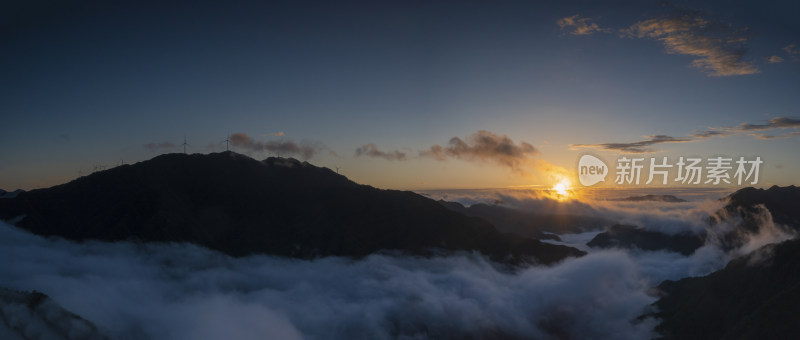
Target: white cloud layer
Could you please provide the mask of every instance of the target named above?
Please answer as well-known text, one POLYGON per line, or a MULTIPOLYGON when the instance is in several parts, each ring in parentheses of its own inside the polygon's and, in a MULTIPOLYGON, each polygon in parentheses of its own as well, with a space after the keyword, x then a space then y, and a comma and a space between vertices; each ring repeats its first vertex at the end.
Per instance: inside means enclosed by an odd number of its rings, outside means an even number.
POLYGON ((553 267, 533 267, 510 272, 472 254, 431 259, 374 255, 361 260, 334 258, 305 261, 259 256, 236 259, 190 245, 143 245, 88 242, 82 244, 39 238, 4 224, 0 228, 0 257, 15 259, 0 266, 0 285, 17 290, 38 290, 46 293, 65 308, 86 318, 115 338, 201 339, 300 338, 316 339, 347 338, 436 338, 472 335, 538 337, 567 336, 571 338, 648 338, 656 321, 650 319, 638 322, 634 321, 655 298, 647 295, 647 279, 639 275, 636 262, 622 251, 609 251, 567 261, 553 267))
MULTIPOLYGON (((713 237, 690 256, 661 251, 591 249, 587 256, 569 259, 550 267, 505 268, 475 254, 464 253, 446 257, 424 258, 377 254, 359 260, 332 257, 308 261, 265 256, 234 258, 189 244, 76 243, 54 238, 45 239, 0 222, 0 257, 7 259, 0 267, 0 286, 17 290, 38 290, 51 296, 56 303, 96 324, 102 332, 114 338, 193 339, 347 339, 358 338, 385 339, 402 338, 415 339, 474 336, 482 337, 650 339, 658 319, 639 319, 656 299, 651 289, 664 280, 703 275, 721 268, 732 258, 768 244, 793 237, 774 225, 768 213, 763 213, 759 235, 748 235, 741 248, 723 252, 713 237)), ((591 213, 667 233, 705 229, 704 219, 723 203, 706 200, 683 203, 580 202, 560 203, 541 198, 509 194, 498 197, 508 205, 531 211, 552 208, 554 203, 562 213, 591 213)), ((585 243, 592 234, 563 236, 564 243, 585 243)), ((732 225, 718 225, 721 232, 732 225)))

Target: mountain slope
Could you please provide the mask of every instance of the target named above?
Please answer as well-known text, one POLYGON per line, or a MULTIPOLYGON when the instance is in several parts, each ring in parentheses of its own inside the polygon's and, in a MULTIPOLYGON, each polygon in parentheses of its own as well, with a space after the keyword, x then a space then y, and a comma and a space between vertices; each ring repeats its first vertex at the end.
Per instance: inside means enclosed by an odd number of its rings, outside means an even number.
MULTIPOLYGON (((731 250, 740 247, 753 235, 758 234, 767 222, 774 221, 776 228, 787 233, 793 233, 800 232, 800 209, 796 208, 800 199, 800 188, 794 186, 782 187, 774 186, 768 189, 743 188, 726 197, 727 204, 709 218, 709 229, 715 232, 716 241, 726 250, 731 250), (714 230, 722 222, 734 222, 734 227, 729 230, 714 230)), ((606 231, 597 235, 588 245, 594 247, 606 247, 638 248, 648 250, 657 250, 661 249, 680 252, 687 256, 702 246, 708 236, 705 231, 697 233, 687 232, 675 235, 669 235, 654 231, 649 231, 644 228, 621 228, 617 226, 613 226, 606 231)))
MULTIPOLYGON (((687 278, 677 281, 665 281, 658 287, 664 294, 655 304, 659 311, 655 314, 664 322, 656 329, 669 339, 767 339, 780 338, 793 339, 800 338, 800 240, 796 239, 776 244, 767 245, 745 256, 733 260, 723 269, 704 277, 687 278)), ((742 189, 729 196, 729 203, 724 210, 741 218, 743 222, 731 235, 740 235, 757 232, 760 227, 759 218, 765 207, 776 223, 784 224, 788 230, 800 230, 800 212, 797 208, 800 201, 800 187, 791 186, 787 187, 772 187, 766 190, 750 188, 742 189)))
POLYGON ((0 338, 9 340, 18 339, 107 339, 107 337, 101 334, 95 325, 75 314, 64 309, 44 294, 34 291, 29 293, 0 288, 0 338))
POLYGON ((646 230, 638 227, 617 224, 610 227, 606 231, 595 236, 587 245, 591 247, 608 248, 618 247, 623 248, 637 248, 650 251, 663 250, 678 252, 686 256, 690 255, 698 248, 704 244, 704 239, 699 235, 688 233, 684 233, 673 235, 669 235, 659 232, 646 230))
POLYGON ((728 197, 728 203, 724 209, 728 213, 732 215, 741 215, 743 222, 741 226, 749 231, 757 231, 760 218, 760 211, 759 207, 762 206, 769 211, 774 222, 783 225, 791 227, 795 230, 800 231, 800 209, 798 209, 798 202, 800 202, 800 188, 793 186, 782 187, 774 186, 767 189, 758 189, 750 187, 741 189, 735 192, 728 197))
POLYGON ((668 339, 731 339, 800 338, 800 240, 792 240, 776 245, 769 245, 751 254, 732 261, 723 269, 704 277, 687 278, 677 281, 666 281, 658 287, 665 295, 655 304, 660 311, 655 314, 664 321, 657 329, 668 339))
POLYGON ((21 193, 17 198, 0 200, 0 217, 39 235, 55 235, 75 240, 95 239, 104 241, 133 240, 195 243, 236 256, 260 253, 306 258, 331 255, 362 256, 382 250, 398 250, 415 254, 427 254, 431 248, 450 250, 475 250, 499 260, 551 263, 569 256, 581 256, 582 252, 573 248, 545 244, 535 240, 498 232, 490 223, 450 211, 434 201, 411 192, 379 189, 354 183, 330 170, 292 159, 274 158, 259 161, 231 152, 204 155, 167 154, 132 165, 125 165, 87 176, 63 185, 21 193))
POLYGON ((439 203, 449 209, 465 215, 480 218, 490 222, 501 231, 541 239, 548 239, 561 240, 555 233, 580 233, 588 230, 599 229, 612 222, 598 217, 552 213, 548 214, 535 213, 497 205, 491 205, 480 203, 471 205, 467 207, 457 202, 451 202, 440 200, 439 203))

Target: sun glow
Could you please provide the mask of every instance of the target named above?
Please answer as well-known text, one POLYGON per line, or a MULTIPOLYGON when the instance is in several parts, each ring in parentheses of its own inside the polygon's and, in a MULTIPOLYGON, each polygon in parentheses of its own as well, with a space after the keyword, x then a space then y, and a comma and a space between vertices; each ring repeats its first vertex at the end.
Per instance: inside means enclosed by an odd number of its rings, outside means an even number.
POLYGON ((568 187, 567 184, 563 183, 558 183, 552 188, 560 195, 565 195, 569 194, 567 192, 568 187))
POLYGON ((571 190, 572 188, 570 180, 565 178, 559 181, 558 183, 553 186, 551 190, 555 193, 555 198, 561 200, 565 200, 571 197, 571 190))

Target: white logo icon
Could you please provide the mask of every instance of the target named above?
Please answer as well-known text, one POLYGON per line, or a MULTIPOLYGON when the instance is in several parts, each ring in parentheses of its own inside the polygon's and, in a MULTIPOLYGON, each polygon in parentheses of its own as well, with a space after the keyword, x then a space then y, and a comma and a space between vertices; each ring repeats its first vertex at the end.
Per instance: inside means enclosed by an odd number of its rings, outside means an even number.
POLYGON ((584 155, 580 158, 578 167, 579 173, 579 181, 584 186, 591 186, 599 182, 604 181, 606 176, 608 173, 608 168, 604 162, 598 158, 591 155, 584 155))

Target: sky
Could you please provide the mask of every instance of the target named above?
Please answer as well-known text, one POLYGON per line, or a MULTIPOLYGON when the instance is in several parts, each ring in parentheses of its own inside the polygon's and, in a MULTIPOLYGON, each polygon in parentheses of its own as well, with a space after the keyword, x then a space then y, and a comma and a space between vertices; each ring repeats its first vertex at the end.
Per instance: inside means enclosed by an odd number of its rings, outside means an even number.
MULTIPOLYGON (((66 182, 99 169, 146 160, 163 153, 178 152, 201 153, 226 151, 226 139, 231 150, 255 157, 290 156, 334 169, 358 182, 391 189, 484 188, 533 185, 550 186, 561 177, 574 175, 580 155, 595 154, 613 168, 619 157, 667 158, 674 164, 679 157, 762 159, 759 186, 799 184, 800 112, 800 4, 793 1, 740 2, 736 1, 611 2, 519 1, 272 1, 268 2, 72 1, 11 1, 0 5, 0 164, 0 188, 7 190, 43 188, 66 182)), ((602 185, 613 186, 613 173, 602 185)))

